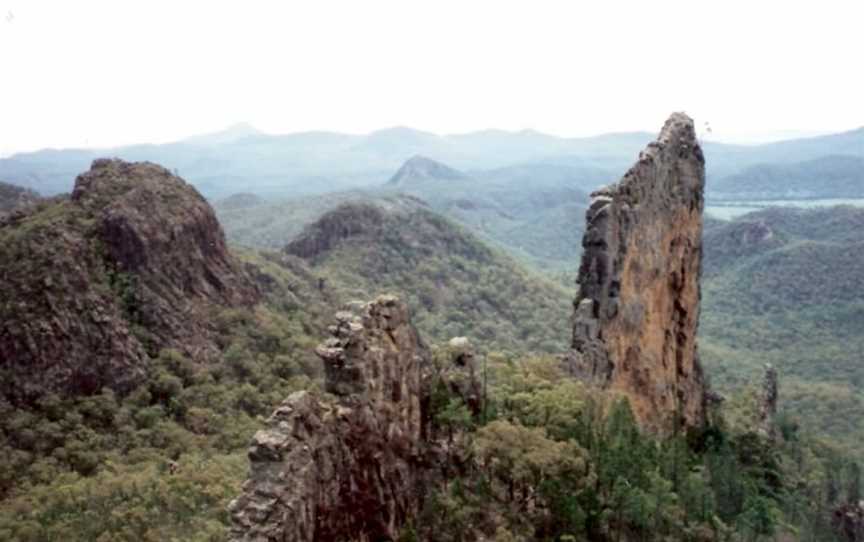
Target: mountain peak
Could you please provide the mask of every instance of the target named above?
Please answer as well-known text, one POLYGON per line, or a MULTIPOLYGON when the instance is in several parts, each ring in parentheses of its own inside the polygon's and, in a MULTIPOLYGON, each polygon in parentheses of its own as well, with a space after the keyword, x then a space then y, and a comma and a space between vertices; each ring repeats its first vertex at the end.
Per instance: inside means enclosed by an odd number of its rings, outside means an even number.
POLYGON ((467 175, 442 163, 421 155, 415 155, 407 160, 387 183, 388 186, 403 187, 430 181, 447 181, 467 179, 467 175))
POLYGON ((209 203, 191 186, 162 166, 147 162, 132 163, 114 159, 95 159, 90 169, 78 176, 71 196, 43 200, 0 222, 0 273, 4 278, 4 301, 0 307, 0 401, 29 405, 48 392, 70 397, 92 394, 107 386, 117 393, 128 393, 144 380, 148 361, 163 348, 174 348, 198 363, 218 358, 217 330, 211 315, 222 309, 252 306, 260 296, 254 284, 227 250, 223 232, 209 203))

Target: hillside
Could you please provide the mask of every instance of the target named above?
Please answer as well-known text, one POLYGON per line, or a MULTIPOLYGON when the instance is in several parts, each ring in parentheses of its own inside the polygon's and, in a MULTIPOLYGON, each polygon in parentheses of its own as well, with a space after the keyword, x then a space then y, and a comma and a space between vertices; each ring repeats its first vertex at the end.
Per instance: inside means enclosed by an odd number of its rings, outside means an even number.
POLYGON ((533 351, 557 352, 566 336, 566 320, 560 317, 568 311, 571 296, 570 292, 522 269, 514 260, 487 246, 463 228, 424 208, 386 208, 374 203, 359 202, 342 204, 305 228, 302 233, 286 245, 285 252, 301 258, 310 264, 312 270, 324 279, 324 289, 338 304, 353 300, 370 298, 381 292, 393 292, 407 301, 412 308, 416 326, 433 341, 444 341, 457 336, 471 336, 487 349, 505 349, 518 352, 533 351))
POLYGON ((843 198, 864 198, 864 157, 833 155, 806 161, 787 164, 768 163, 749 167, 737 174, 719 179, 711 187, 711 197, 715 200, 759 200, 782 199, 843 198))
POLYGON ((589 199, 586 191, 607 183, 612 174, 596 168, 531 163, 465 174, 444 164, 423 158, 412 158, 402 165, 387 183, 374 189, 336 192, 321 196, 300 197, 268 202, 257 202, 253 205, 238 205, 227 199, 216 203, 215 207, 231 241, 245 246, 275 249, 299 234, 301 228, 342 203, 360 201, 398 208, 425 207, 461 224, 486 241, 510 251, 518 257, 545 267, 566 268, 579 256, 578 236, 584 225, 584 213, 589 199))
POLYGON ((781 371, 787 384, 782 403, 789 413, 801 419, 805 427, 858 452, 864 439, 864 361, 861 354, 864 350, 864 279, 860 271, 864 266, 864 210, 852 206, 813 210, 774 208, 749 214, 730 222, 713 222, 706 224, 704 302, 700 332, 703 358, 716 386, 729 391, 753 379, 764 363, 771 363, 781 371))
POLYGON ((221 229, 208 205, 193 188, 157 165, 101 160, 77 178, 72 197, 46 201, 0 223, 0 264, 6 293, 0 306, 0 357, 4 374, 2 396, 14 403, 32 402, 48 391, 64 395, 91 394, 106 386, 119 393, 130 391, 142 378, 148 354, 154 357, 161 348, 174 347, 201 361, 211 358, 215 347, 206 315, 216 307, 252 306, 258 297, 255 289, 227 253, 221 229), (36 383, 29 378, 35 370, 43 377, 36 383))
POLYGON ((216 202, 214 208, 230 242, 244 247, 277 250, 301 233, 304 227, 340 205, 351 202, 366 202, 388 207, 411 209, 429 205, 421 200, 398 193, 356 190, 322 195, 292 198, 271 202, 255 202, 242 198, 252 204, 236 205, 236 200, 233 196, 216 202))
POLYGON ((316 287, 317 280, 300 261, 273 254, 229 253, 212 209, 194 188, 156 164, 98 160, 76 179, 73 195, 43 200, 0 222, 0 272, 3 276, 0 311, 0 540, 212 540, 224 535, 226 501, 237 491, 245 469, 245 449, 262 416, 293 390, 309 388, 321 372, 309 347, 324 333, 329 306, 316 287))

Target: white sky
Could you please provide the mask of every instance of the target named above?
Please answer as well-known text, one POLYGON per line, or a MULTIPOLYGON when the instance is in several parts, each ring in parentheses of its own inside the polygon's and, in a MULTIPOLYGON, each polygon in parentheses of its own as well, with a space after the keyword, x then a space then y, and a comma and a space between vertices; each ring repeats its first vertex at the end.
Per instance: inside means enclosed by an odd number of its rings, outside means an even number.
POLYGON ((513 130, 529 128, 565 136, 636 130, 656 131, 670 111, 685 110, 700 123, 710 121, 717 139, 748 140, 851 129, 864 125, 864 1, 730 0, 690 1, 402 0, 162 1, 0 0, 0 154, 43 147, 99 146, 168 141, 246 121, 267 132, 280 133, 317 129, 359 133, 399 124, 444 134, 496 127, 513 130))

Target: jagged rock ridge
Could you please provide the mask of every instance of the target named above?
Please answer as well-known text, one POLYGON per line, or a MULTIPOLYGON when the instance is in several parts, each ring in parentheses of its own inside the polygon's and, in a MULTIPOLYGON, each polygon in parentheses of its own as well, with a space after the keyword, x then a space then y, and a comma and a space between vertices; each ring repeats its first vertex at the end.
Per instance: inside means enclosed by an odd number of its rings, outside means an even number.
POLYGON ((594 192, 586 216, 587 226, 583 241, 584 250, 579 272, 571 351, 566 360, 571 373, 627 394, 637 418, 646 426, 669 430, 671 422, 700 426, 704 417, 704 383, 695 340, 699 317, 702 246, 702 215, 704 204, 704 158, 690 118, 677 112, 667 120, 657 140, 640 153, 638 161, 618 183, 594 192))
POLYGON ((27 403, 48 392, 70 395, 91 394, 106 386, 122 393, 134 387, 143 376, 147 359, 167 347, 177 348, 199 362, 213 360, 218 350, 213 318, 220 308, 255 304, 259 292, 228 253, 222 231, 210 206, 193 187, 160 166, 149 163, 129 163, 118 160, 95 160, 90 170, 77 177, 72 197, 43 201, 0 222, 0 268, 8 294, 0 302, 0 368, 5 376, 0 394, 14 403, 27 403))
MULTIPOLYGON (((318 540, 396 540, 399 528, 416 513, 430 470, 428 458, 433 451, 429 409, 431 368, 428 352, 410 321, 407 306, 393 296, 383 296, 365 305, 353 303, 353 311, 338 312, 329 338, 315 350, 325 365, 326 390, 336 397, 335 401, 304 391, 290 395, 268 420, 268 428, 255 434, 249 453, 251 472, 240 497, 230 503, 232 522, 230 541, 307 542, 318 540)), ((477 404, 477 385, 464 354, 454 360, 455 372, 468 372, 468 378, 452 377, 451 388, 464 390, 466 404, 477 404), (463 385, 468 380, 476 385, 463 385)))

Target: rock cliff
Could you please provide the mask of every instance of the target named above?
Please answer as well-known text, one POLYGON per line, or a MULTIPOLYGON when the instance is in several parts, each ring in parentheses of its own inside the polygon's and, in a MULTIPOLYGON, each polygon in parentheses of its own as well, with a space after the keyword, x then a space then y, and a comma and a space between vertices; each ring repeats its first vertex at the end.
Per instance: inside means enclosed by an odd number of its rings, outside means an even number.
POLYGON ((90 170, 77 177, 72 197, 43 200, 0 221, 0 274, 3 278, 4 295, 0 299, 0 367, 3 377, 0 395, 16 404, 32 402, 45 392, 73 395, 95 393, 105 385, 123 394, 141 380, 148 357, 167 347, 177 348, 199 362, 211 360, 218 349, 212 318, 220 308, 254 304, 260 294, 227 251, 222 231, 209 205, 195 189, 157 164, 129 163, 118 160, 95 160, 90 170))
POLYGON ((667 120, 658 138, 642 151, 637 162, 618 183, 594 192, 586 216, 587 226, 583 241, 583 255, 579 272, 571 350, 565 361, 572 374, 627 394, 636 416, 646 426, 661 430, 672 429, 674 424, 700 425, 704 417, 704 387, 696 340, 700 303, 704 158, 690 118, 677 112, 667 120))
MULTIPOLYGON (((410 321, 407 306, 393 296, 381 296, 373 302, 337 313, 330 337, 315 350, 325 365, 325 386, 332 398, 304 391, 289 396, 268 420, 268 428, 255 434, 249 453, 251 472, 241 495, 229 506, 233 524, 230 540, 239 541, 396 540, 399 528, 418 511, 435 452, 430 433, 430 405, 433 371, 428 353, 410 321)), ((449 379, 457 380, 452 374, 471 360, 456 355, 449 379)), ((444 385, 458 390, 456 383, 444 385)))

